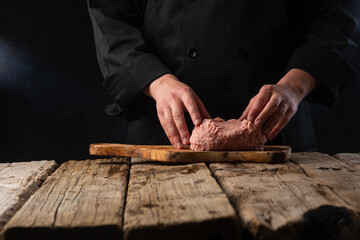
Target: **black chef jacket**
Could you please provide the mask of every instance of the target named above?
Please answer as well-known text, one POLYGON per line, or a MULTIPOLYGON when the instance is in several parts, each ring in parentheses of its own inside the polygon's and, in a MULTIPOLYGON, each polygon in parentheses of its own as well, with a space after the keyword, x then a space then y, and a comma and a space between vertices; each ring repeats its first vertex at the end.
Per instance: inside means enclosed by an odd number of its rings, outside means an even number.
MULTIPOLYGON (((212 116, 226 119, 239 117, 251 98, 257 93, 262 85, 276 83, 290 70, 295 68, 305 70, 321 83, 306 99, 328 106, 333 106, 342 92, 355 78, 355 71, 349 63, 359 38, 359 12, 360 4, 352 0, 156 0, 88 0, 89 11, 93 26, 99 64, 104 77, 103 85, 115 102, 105 110, 112 115, 124 114, 128 118, 129 125, 128 142, 140 144, 164 144, 169 143, 157 119, 155 101, 142 93, 143 89, 154 80, 166 73, 172 73, 181 81, 192 87, 212 116)), ((314 150, 315 142, 310 116, 305 102, 300 105, 297 113, 280 135, 281 143, 291 145, 295 151, 307 151, 314 150)))

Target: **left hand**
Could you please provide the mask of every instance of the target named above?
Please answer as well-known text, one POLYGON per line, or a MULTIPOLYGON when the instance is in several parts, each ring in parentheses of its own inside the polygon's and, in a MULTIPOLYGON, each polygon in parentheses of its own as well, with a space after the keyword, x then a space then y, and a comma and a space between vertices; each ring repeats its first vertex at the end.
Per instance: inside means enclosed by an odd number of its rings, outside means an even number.
POLYGON ((263 132, 269 140, 274 139, 277 135, 290 120, 296 112, 299 104, 305 96, 309 94, 317 85, 317 81, 309 74, 299 69, 292 69, 276 84, 263 85, 258 94, 251 99, 247 107, 240 118, 240 120, 247 119, 252 122, 258 127, 263 126, 263 132), (266 122, 266 125, 262 125, 266 122))

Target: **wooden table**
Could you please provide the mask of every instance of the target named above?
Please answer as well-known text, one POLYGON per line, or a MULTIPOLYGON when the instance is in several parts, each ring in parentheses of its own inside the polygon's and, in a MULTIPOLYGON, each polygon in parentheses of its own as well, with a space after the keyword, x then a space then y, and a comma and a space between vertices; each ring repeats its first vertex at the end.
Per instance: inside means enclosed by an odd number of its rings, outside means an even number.
POLYGON ((164 164, 144 162, 140 159, 114 158, 79 161, 71 160, 58 167, 54 161, 39 161, 19 163, 0 163, 0 230, 2 239, 173 239, 297 239, 360 239, 360 154, 343 153, 334 156, 318 153, 293 153, 291 161, 283 164, 223 163, 164 164))

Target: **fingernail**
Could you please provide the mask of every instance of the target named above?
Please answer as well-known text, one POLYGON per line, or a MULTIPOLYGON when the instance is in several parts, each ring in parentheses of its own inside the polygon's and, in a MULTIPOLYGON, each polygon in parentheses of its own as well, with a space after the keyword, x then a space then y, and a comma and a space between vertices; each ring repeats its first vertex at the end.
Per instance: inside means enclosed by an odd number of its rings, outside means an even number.
POLYGON ((255 122, 255 124, 258 128, 260 125, 260 121, 261 123, 260 119, 257 119, 255 122))
POLYGON ((182 144, 181 143, 177 143, 176 146, 176 148, 181 149, 182 148, 182 144))
POLYGON ((183 138, 182 140, 184 145, 190 144, 189 143, 189 139, 187 138, 183 138))
POLYGON ((198 125, 202 122, 198 119, 195 119, 194 121, 195 125, 198 125))

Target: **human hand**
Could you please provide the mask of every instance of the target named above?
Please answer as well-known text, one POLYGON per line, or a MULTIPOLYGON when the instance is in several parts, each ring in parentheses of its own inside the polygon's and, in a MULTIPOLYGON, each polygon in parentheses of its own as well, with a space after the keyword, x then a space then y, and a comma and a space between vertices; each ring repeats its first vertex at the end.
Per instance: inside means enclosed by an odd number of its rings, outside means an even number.
POLYGON ((187 85, 181 82, 173 75, 169 74, 166 74, 161 77, 153 81, 148 87, 144 89, 144 93, 151 97, 156 101, 157 113, 161 124, 172 145, 177 148, 181 148, 185 145, 189 144, 190 135, 185 120, 184 111, 187 111, 190 115, 194 125, 200 125, 203 119, 207 118, 211 118, 209 114, 201 101, 192 89, 187 85))
POLYGON ((277 135, 290 120, 296 112, 299 104, 305 96, 309 94, 318 84, 316 80, 309 74, 299 69, 292 69, 276 84, 270 85, 272 84, 265 85, 261 88, 258 94, 251 99, 247 107, 240 118, 240 120, 247 119, 252 122, 258 127, 263 126, 263 132, 269 140, 274 139, 277 135), (266 122, 266 125, 262 125, 266 122))

